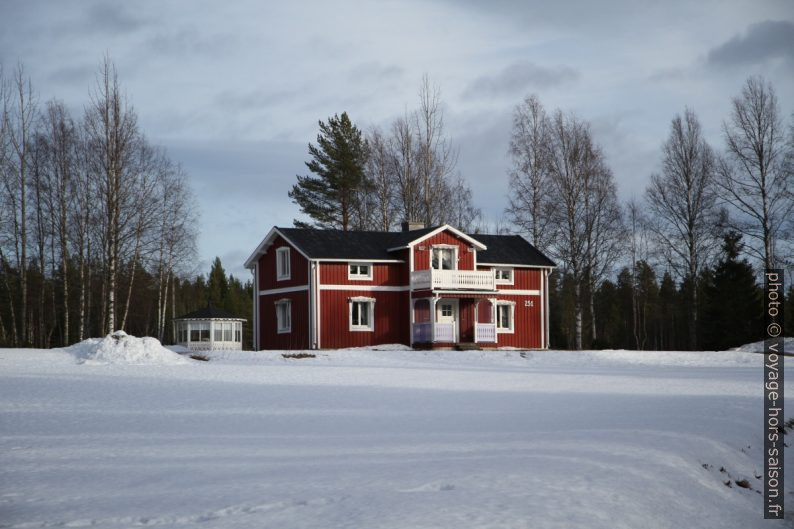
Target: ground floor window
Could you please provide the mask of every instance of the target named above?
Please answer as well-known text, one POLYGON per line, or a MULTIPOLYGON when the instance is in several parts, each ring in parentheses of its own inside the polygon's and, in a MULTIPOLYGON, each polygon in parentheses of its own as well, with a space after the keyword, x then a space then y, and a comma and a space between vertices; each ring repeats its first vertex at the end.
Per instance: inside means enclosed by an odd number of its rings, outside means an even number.
POLYGON ((514 315, 515 303, 511 302, 497 302, 496 309, 496 325, 498 332, 509 333, 514 332, 514 315))
POLYGON ((276 309, 277 329, 277 333, 287 333, 291 332, 291 300, 286 299, 275 302, 276 309))
POLYGON ((374 331, 374 298, 366 298, 358 297, 349 299, 349 329, 352 331, 374 331))

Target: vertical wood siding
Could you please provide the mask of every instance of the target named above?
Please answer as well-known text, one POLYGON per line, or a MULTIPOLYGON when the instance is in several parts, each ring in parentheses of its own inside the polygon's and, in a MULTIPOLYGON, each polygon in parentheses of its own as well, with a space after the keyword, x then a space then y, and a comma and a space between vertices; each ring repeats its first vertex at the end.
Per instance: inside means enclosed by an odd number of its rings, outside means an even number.
POLYGON ((273 243, 259 259, 260 270, 259 285, 259 290, 264 290, 299 286, 308 284, 308 262, 298 251, 293 248, 280 236, 276 236, 273 243), (289 280, 277 280, 276 255, 276 250, 282 247, 290 247, 290 274, 291 276, 289 280))
POLYGON ((265 350, 274 349, 282 349, 289 350, 309 348, 308 291, 302 291, 283 294, 260 296, 259 301, 260 348, 265 350), (277 330, 277 324, 275 302, 282 299, 291 299, 291 332, 279 334, 277 330))
POLYGON ((407 280, 403 279, 403 270, 407 265, 403 263, 372 263, 372 272, 373 278, 370 280, 352 280, 348 279, 348 263, 344 262, 320 262, 320 278, 321 284, 327 285, 331 284, 338 285, 387 286, 407 286, 407 280))
POLYGON ((409 344, 410 340, 408 325, 408 292, 375 292, 332 290, 323 290, 321 294, 321 348, 355 347, 394 343, 409 344), (370 297, 375 299, 374 312, 374 331, 349 331, 349 306, 348 299, 352 297, 370 297))

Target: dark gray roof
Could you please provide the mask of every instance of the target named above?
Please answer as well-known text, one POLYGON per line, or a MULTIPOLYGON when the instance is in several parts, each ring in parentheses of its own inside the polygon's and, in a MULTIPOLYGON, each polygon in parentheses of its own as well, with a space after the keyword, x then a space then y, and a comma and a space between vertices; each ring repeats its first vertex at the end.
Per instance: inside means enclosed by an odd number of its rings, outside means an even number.
POLYGON ((186 314, 174 319, 242 319, 222 309, 209 306, 186 314))
MULTIPOLYGON (((394 259, 399 257, 388 249, 405 246, 412 241, 434 231, 438 227, 431 227, 405 232, 352 231, 294 228, 279 228, 277 229, 311 259, 341 259, 382 260, 394 259)), ((543 266, 556 266, 553 262, 519 235, 496 235, 468 234, 468 236, 484 244, 488 249, 478 251, 478 262, 489 263, 543 266)))
POLYGON ((519 235, 498 235, 470 234, 471 237, 476 239, 486 246, 487 250, 479 251, 477 255, 478 263, 507 264, 555 267, 555 263, 519 235))
POLYGON ((387 251, 390 249, 404 246, 413 240, 432 231, 437 228, 425 228, 408 232, 350 231, 294 228, 277 228, 280 232, 296 245, 309 257, 313 259, 369 259, 392 260, 400 257, 387 251))

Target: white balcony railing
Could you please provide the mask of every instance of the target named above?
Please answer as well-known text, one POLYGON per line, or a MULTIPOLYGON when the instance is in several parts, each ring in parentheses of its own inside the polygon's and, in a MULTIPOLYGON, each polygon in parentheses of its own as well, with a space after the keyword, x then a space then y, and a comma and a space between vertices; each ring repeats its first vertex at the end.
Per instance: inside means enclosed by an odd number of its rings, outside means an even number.
POLYGON ((475 343, 496 343, 496 325, 492 323, 475 323, 475 343))
POLYGON ((435 289, 495 291, 495 276, 493 271, 453 270, 437 270, 429 269, 414 271, 411 274, 411 286, 412 290, 430 290, 435 289))

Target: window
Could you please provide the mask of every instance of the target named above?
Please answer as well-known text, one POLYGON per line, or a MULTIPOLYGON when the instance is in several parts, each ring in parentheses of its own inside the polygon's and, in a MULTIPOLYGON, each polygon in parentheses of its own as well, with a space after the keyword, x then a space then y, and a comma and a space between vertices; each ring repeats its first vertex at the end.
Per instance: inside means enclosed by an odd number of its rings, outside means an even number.
POLYGON ((242 342, 241 330, 242 324, 241 322, 237 322, 236 324, 235 322, 235 342, 242 342))
POLYGON ((289 247, 283 247, 276 250, 277 279, 278 280, 283 280, 290 279, 290 251, 289 247))
POLYGON ((431 268, 437 270, 451 270, 457 268, 457 246, 433 246, 431 249, 431 268))
POLYGON ((287 299, 275 301, 277 325, 277 330, 278 334, 291 332, 291 301, 287 299))
POLYGON ((372 298, 365 298, 359 297, 357 298, 350 298, 349 303, 350 310, 349 319, 349 327, 351 331, 374 331, 374 306, 375 300, 372 298))
POLYGON ((514 332, 514 310, 515 304, 511 302, 498 302, 496 308, 496 326, 498 332, 506 333, 510 333, 514 332))
POLYGON ((232 327, 233 323, 231 322, 224 322, 223 325, 223 340, 229 342, 233 341, 232 340, 232 327))
POLYGON ((453 313, 452 305, 450 304, 442 304, 441 307, 441 315, 445 317, 451 317, 453 313))
POLYGON ((348 279, 355 280, 372 280, 372 268, 371 264, 367 263, 350 263, 348 269, 348 279))
POLYGON ((513 269, 509 268, 495 268, 495 280, 497 284, 513 284, 513 269))
POLYGON ((213 325, 214 330, 213 335, 213 340, 218 342, 223 341, 223 332, 222 325, 224 325, 220 322, 214 322, 213 325))

